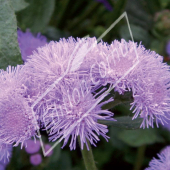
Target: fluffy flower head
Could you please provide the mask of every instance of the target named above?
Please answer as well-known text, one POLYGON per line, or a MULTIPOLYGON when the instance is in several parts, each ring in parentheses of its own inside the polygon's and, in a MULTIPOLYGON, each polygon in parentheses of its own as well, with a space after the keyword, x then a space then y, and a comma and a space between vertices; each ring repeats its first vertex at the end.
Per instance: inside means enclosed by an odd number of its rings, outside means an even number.
MULTIPOLYGON (((61 38, 59 42, 51 42, 45 46, 36 50, 38 51, 34 53, 28 61, 26 65, 28 72, 33 72, 32 77, 37 77, 35 78, 39 81, 45 81, 46 84, 51 84, 57 79, 67 73, 73 72, 78 70, 83 62, 84 58, 90 54, 87 52, 93 44, 97 45, 97 42, 95 38, 89 38, 85 39, 85 38, 75 40, 75 39, 71 37, 67 39, 62 39, 61 38)), ((69 79, 71 79, 70 74, 68 78, 69 79)), ((91 52, 92 50, 94 48, 91 48, 91 52)))
POLYGON ((169 119, 169 114, 170 106, 169 108, 170 98, 169 83, 168 83, 170 79, 169 68, 168 66, 163 64, 164 63, 160 63, 156 65, 158 66, 157 67, 154 71, 153 69, 150 75, 149 73, 143 77, 141 82, 136 87, 136 93, 134 93, 134 101, 131 105, 133 106, 130 108, 136 107, 133 112, 135 113, 134 118, 136 118, 139 114, 143 119, 143 123, 142 121, 141 127, 145 128, 145 124, 148 128, 149 126, 153 127, 154 120, 156 121, 157 127, 158 125, 158 121, 160 121, 163 125, 165 124, 167 119, 169 119), (156 74, 154 73, 157 72, 156 74))
MULTIPOLYGON (((107 126, 99 123, 98 124, 97 120, 115 120, 110 117, 114 114, 109 111, 100 109, 103 104, 96 104, 98 100, 94 98, 98 95, 97 94, 93 96, 87 87, 89 87, 88 85, 82 84, 77 80, 75 80, 68 86, 63 86, 61 85, 56 88, 60 93, 62 97, 52 104, 51 107, 47 107, 44 113, 44 124, 47 130, 49 130, 49 139, 55 142, 58 138, 60 141, 64 140, 63 148, 68 142, 71 138, 70 146, 69 144, 71 150, 76 149, 76 141, 78 136, 80 137, 81 145, 81 149, 83 149, 84 144, 86 145, 88 150, 87 139, 92 145, 96 146, 95 144, 99 140, 98 136, 101 135, 107 140, 109 136, 105 136, 108 131, 107 126)), ((105 103, 114 100, 111 99, 105 103)), ((52 92, 55 93, 55 91, 52 92)))
POLYGON ((33 117, 32 111, 26 100, 21 96, 11 96, 13 97, 8 96, 8 97, 4 99, 1 98, 0 105, 1 110, 0 113, 0 139, 5 143, 11 144, 15 143, 16 147, 20 142, 22 144, 27 140, 33 136, 35 135, 36 127, 37 129, 36 124, 34 120, 34 115, 33 117))
POLYGON ((18 30, 18 38, 19 46, 20 48, 23 61, 26 61, 28 57, 28 56, 32 55, 33 51, 37 49, 39 47, 44 46, 47 42, 47 40, 45 36, 42 36, 39 32, 35 37, 28 29, 25 33, 20 30, 18 30))
POLYGON ((25 90, 26 90, 24 84, 26 77, 24 77, 22 73, 23 71, 23 66, 21 65, 17 65, 16 67, 12 66, 8 66, 6 69, 6 71, 2 70, 0 70, 0 97, 3 98, 1 97, 6 97, 7 94, 13 95, 17 93, 18 94, 24 94, 25 90))
POLYGON ((25 86, 23 85, 24 81, 22 80, 25 78, 20 75, 21 71, 23 67, 21 66, 13 67, 9 66, 6 71, 1 71, 0 78, 1 79, 0 83, 1 87, 0 92, 1 90, 0 97, 0 140, 5 143, 11 144, 15 143, 17 145, 20 143, 24 144, 23 143, 30 138, 35 135, 36 126, 36 122, 34 121, 34 117, 31 108, 28 103, 28 102, 24 96, 25 90, 25 86))

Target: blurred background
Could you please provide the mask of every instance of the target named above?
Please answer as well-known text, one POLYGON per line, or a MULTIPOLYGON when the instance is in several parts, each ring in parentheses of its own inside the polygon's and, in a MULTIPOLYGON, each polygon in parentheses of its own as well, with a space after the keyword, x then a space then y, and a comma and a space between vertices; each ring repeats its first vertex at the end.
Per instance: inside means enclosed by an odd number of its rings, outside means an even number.
MULTIPOLYGON (((98 38, 117 19, 126 11, 128 17, 134 40, 139 43, 141 42, 146 48, 155 51, 164 57, 164 61, 170 64, 170 0, 102 0, 24 0, 26 1, 20 0, 14 4, 17 20, 17 27, 23 31, 29 30, 36 35, 39 31, 43 35, 47 37, 48 41, 54 40, 57 41, 61 38, 66 38, 70 36, 77 37, 82 37, 86 36, 98 38)), ((114 127, 109 127, 109 133, 110 139, 107 143, 102 137, 96 148, 93 147, 93 151, 96 164, 99 170, 117 170, 121 169, 132 170, 141 170, 148 166, 149 161, 154 157, 157 157, 157 153, 166 146, 170 144, 170 131, 162 127, 153 129, 151 128, 143 130, 142 129, 132 130, 126 130, 114 127)), ((59 144, 48 157, 43 157, 41 149, 37 150, 36 154, 40 154, 41 159, 35 156, 34 161, 31 161, 31 154, 24 149, 17 147, 13 149, 13 154, 7 170, 36 170, 40 169, 47 170, 85 170, 80 150, 78 148, 74 151, 70 151, 68 145, 63 150, 59 144)), ((130 32, 128 28, 127 21, 124 16, 107 35, 103 37, 103 41, 110 43, 116 39, 120 40, 122 38, 127 40, 131 40, 130 32)), ((110 109, 114 112, 116 118, 123 115, 130 116, 133 114, 129 111, 129 103, 124 103, 110 109)), ((45 132, 42 132, 43 140, 50 145, 46 136, 45 132)))

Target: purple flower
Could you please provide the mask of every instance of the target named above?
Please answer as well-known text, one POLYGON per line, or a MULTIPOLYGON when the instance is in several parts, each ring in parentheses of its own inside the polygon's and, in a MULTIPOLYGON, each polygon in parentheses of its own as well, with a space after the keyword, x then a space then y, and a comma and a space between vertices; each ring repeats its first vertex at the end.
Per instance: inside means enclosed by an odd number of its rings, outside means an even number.
POLYGON ((1 110, 0 117, 0 139, 5 143, 11 144, 15 143, 15 147, 16 146, 20 143, 23 145, 25 141, 32 137, 33 136, 35 136, 36 130, 36 124, 34 121, 34 117, 32 113, 32 111, 26 100, 22 96, 18 95, 13 96, 9 96, 9 93, 8 96, 6 98, 0 99, 0 106, 1 110))
POLYGON ((52 90, 52 93, 60 93, 59 97, 49 106, 45 108, 43 117, 44 119, 44 124, 49 134, 49 139, 53 141, 60 140, 60 141, 64 140, 64 144, 63 144, 62 148, 68 143, 70 137, 71 141, 69 146, 71 150, 76 149, 76 143, 77 137, 80 137, 81 145, 81 149, 83 149, 85 143, 88 149, 87 139, 92 145, 96 146, 97 141, 99 141, 99 135, 103 136, 107 141, 109 137, 105 134, 108 132, 107 126, 99 123, 98 124, 97 120, 115 120, 111 117, 114 115, 110 111, 102 110, 101 107, 103 104, 114 100, 112 98, 106 102, 101 103, 95 106, 97 101, 96 96, 99 94, 93 95, 91 94, 91 90, 86 88, 90 87, 89 84, 84 84, 80 81, 75 79, 67 87, 66 84, 63 88, 63 84, 58 84, 56 88, 52 90))
MULTIPOLYGON (((41 81, 45 83, 48 85, 52 84, 55 80, 61 76, 63 76, 67 71, 70 73, 78 70, 80 65, 83 67, 82 61, 84 57, 82 58, 81 58, 85 53, 85 57, 88 57, 89 53, 91 53, 93 49, 93 48, 90 47, 94 44, 97 45, 97 42, 95 38, 90 38, 84 39, 84 38, 75 40, 75 39, 71 37, 67 39, 62 39, 61 38, 59 42, 54 42, 52 41, 47 45, 43 47, 37 49, 37 53, 35 51, 31 58, 26 64, 26 68, 27 72, 31 72, 30 75, 32 72, 32 77, 35 77, 36 81, 41 81), (86 52, 86 51, 91 48, 91 49, 86 55, 86 52), (72 63, 70 62, 75 58, 74 62, 72 63), (70 63, 72 64, 71 66, 70 63)), ((71 79, 70 74, 67 78, 68 80, 71 79)), ((89 66, 85 66, 88 67, 89 70, 89 66)))
POLYGON ((134 102, 130 104, 132 105, 131 110, 134 109, 133 111, 134 115, 133 120, 139 116, 144 119, 140 127, 146 128, 145 127, 153 126, 154 120, 155 120, 158 127, 158 121, 159 119, 163 125, 168 118, 170 109, 169 104, 170 100, 169 89, 169 82, 170 78, 169 65, 162 63, 163 57, 155 53, 145 49, 142 45, 131 42, 131 41, 127 42, 123 40, 119 41, 115 40, 111 44, 110 46, 104 43, 98 44, 101 52, 96 59, 96 67, 93 67, 94 70, 92 72, 94 77, 96 76, 98 81, 99 81, 104 85, 108 83, 115 85, 114 90, 122 94, 126 91, 132 91, 134 100, 134 102), (101 61, 109 64, 102 64, 101 61), (102 79, 101 75, 105 75, 102 79), (131 69, 127 75, 126 73, 131 69))
POLYGON ((27 140, 36 134, 37 125, 36 124, 32 110, 28 103, 27 99, 23 96, 25 92, 25 86, 21 83, 24 83, 23 79, 25 78, 21 76, 20 71, 21 71, 23 67, 21 66, 13 67, 9 66, 6 71, 1 71, 0 76, 0 83, 1 87, 0 92, 0 106, 1 110, 0 115, 0 139, 3 143, 10 144, 14 144, 14 142, 16 147, 20 142, 23 145, 26 140, 27 140))
POLYGON ((26 140, 26 145, 25 149, 27 153, 32 154, 38 152, 40 148, 40 142, 38 139, 36 142, 30 139, 27 141, 26 140))
POLYGON ((18 39, 19 45, 21 52, 22 58, 24 62, 28 59, 28 56, 32 55, 34 50, 35 50, 39 47, 44 46, 47 42, 47 40, 45 36, 42 36, 39 32, 35 37, 27 28, 27 31, 25 33, 20 30, 18 30, 18 39))
POLYGON ((0 96, 1 98, 6 97, 6 93, 7 94, 13 95, 17 93, 18 94, 24 94, 26 89, 25 90, 24 82, 26 78, 27 77, 23 77, 22 70, 23 72, 23 66, 21 65, 17 65, 16 67, 10 66, 9 65, 6 69, 6 71, 2 70, 0 70, 0 87, 1 85, 0 92, 0 96))
POLYGON ((12 145, 8 144, 7 144, 0 142, 0 163, 4 165, 5 167, 7 165, 11 156, 12 152, 12 145))
POLYGON ((126 91, 130 91, 135 85, 136 80, 137 82, 135 75, 136 77, 138 73, 135 69, 131 69, 133 70, 127 74, 128 71, 134 66, 137 61, 137 57, 135 51, 135 46, 139 48, 138 52, 141 53, 142 48, 137 46, 137 43, 134 43, 130 41, 128 42, 122 39, 121 42, 120 42, 116 40, 111 43, 111 45, 102 42, 97 45, 98 50, 97 54, 95 51, 96 57, 91 61, 89 62, 93 64, 93 67, 91 67, 91 79, 94 85, 99 84, 105 85, 109 83, 113 85, 116 84, 114 90, 120 92, 118 93, 122 94, 126 91), (119 83, 115 83, 119 81, 119 83))
POLYGON ((133 96, 134 98, 134 102, 130 104, 132 105, 131 109, 134 108, 133 114, 134 112, 135 114, 133 118, 136 118, 139 114, 143 121, 141 127, 145 128, 145 124, 146 125, 148 129, 149 126, 153 127, 154 119, 156 122, 157 127, 158 125, 158 121, 162 123, 162 124, 166 123, 166 120, 169 119, 169 115, 170 107, 169 108, 170 98, 169 81, 170 79, 169 66, 166 65, 162 63, 157 63, 154 68, 154 66, 150 65, 150 69, 151 67, 152 69, 149 73, 149 69, 146 75, 143 71, 144 76, 140 76, 142 81, 139 81, 139 83, 136 87, 136 91, 133 96))
POLYGON ((112 11, 114 9, 112 7, 107 0, 95 0, 101 3, 103 3, 103 5, 108 9, 106 10, 112 11))
POLYGON ((164 148, 160 153, 161 154, 156 154, 158 155, 158 159, 154 158, 153 158, 149 164, 150 167, 149 167, 144 170, 169 170, 170 168, 170 146, 168 146, 164 148))
POLYGON ((31 155, 30 158, 30 163, 35 166, 39 165, 42 161, 42 158, 40 154, 39 153, 37 154, 31 155))

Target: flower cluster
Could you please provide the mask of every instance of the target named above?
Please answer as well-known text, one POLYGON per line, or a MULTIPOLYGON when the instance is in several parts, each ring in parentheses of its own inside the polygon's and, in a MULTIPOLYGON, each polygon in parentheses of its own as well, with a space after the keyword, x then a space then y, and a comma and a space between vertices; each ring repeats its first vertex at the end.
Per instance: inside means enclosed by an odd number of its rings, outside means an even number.
POLYGON ((135 43, 131 41, 127 42, 122 39, 120 42, 116 40, 109 44, 103 42, 97 43, 96 38, 79 38, 75 39, 71 37, 67 39, 62 39, 58 42, 51 42, 45 45, 47 39, 41 36, 33 37, 30 32, 23 33, 19 30, 18 35, 18 40, 20 45, 22 56, 26 62, 21 66, 13 67, 9 66, 6 71, 1 70, 0 75, 1 83, 0 104, 1 109, 0 116, 0 139, 6 144, 13 144, 17 145, 20 143, 23 145, 25 141, 36 135, 36 130, 42 127, 46 129, 51 141, 63 141, 63 148, 70 140, 70 149, 76 149, 76 142, 79 137, 82 150, 86 144, 88 150, 88 140, 93 146, 100 140, 98 136, 102 136, 108 141, 107 135, 108 130, 107 126, 98 122, 98 120, 105 120, 114 121, 112 112, 108 110, 102 110, 101 105, 114 101, 113 96, 107 100, 109 92, 113 89, 121 95, 128 91, 132 91, 134 101, 130 104, 134 114, 133 120, 140 116, 143 120, 141 127, 153 127, 155 121, 158 127, 158 121, 164 124, 168 118, 170 109, 169 106, 169 85, 170 75, 168 65, 163 63, 163 58, 154 52, 147 50, 140 44, 135 43), (22 38, 27 36, 30 38, 22 38))
POLYGON ((98 88, 108 84, 116 91, 122 94, 127 91, 132 91, 134 100, 133 103, 131 103, 134 115, 133 120, 139 116, 144 119, 141 125, 142 128, 152 126, 155 120, 158 127, 158 120, 164 124, 168 118, 169 106, 169 84, 168 84, 170 76, 169 72, 169 68, 166 64, 162 63, 162 57, 155 53, 145 49, 143 45, 129 41, 121 40, 121 42, 115 40, 109 45, 102 42, 97 44, 96 38, 78 39, 76 40, 70 37, 69 39, 62 39, 58 42, 51 42, 47 45, 37 50, 29 59, 25 66, 26 70, 31 70, 31 77, 33 77, 40 82, 44 82, 45 86, 40 90, 45 91, 51 86, 53 87, 40 102, 36 112, 40 111, 39 115, 43 115, 43 121, 44 125, 49 131, 50 139, 54 141, 58 139, 63 140, 64 138, 64 147, 71 136, 71 141, 70 148, 75 150, 76 144, 76 137, 80 135, 82 147, 83 148, 87 138, 92 144, 99 139, 93 135, 95 131, 99 135, 105 136, 106 130, 102 131, 99 127, 95 128, 98 124, 97 119, 105 118, 103 115, 104 111, 108 120, 111 120, 111 112, 100 110, 99 105, 94 104, 101 101, 90 95, 98 88), (85 91, 87 86, 90 88, 88 95, 82 96, 81 97, 80 92, 85 91), (78 86, 77 82, 86 82, 86 84, 83 88, 78 86), (85 115, 91 119, 86 123, 84 115, 85 115), (86 132, 86 127, 90 127, 91 131, 86 132), (72 93, 72 98, 67 96, 72 93), (103 116, 98 117, 98 113, 103 116), (76 100, 74 94, 76 94, 77 99, 76 100), (95 120, 95 127, 93 122, 95 120), (90 118, 92 115, 93 119, 90 118))
MULTIPOLYGON (((149 126, 153 127, 154 120, 158 127, 158 121, 160 121, 163 125, 169 117, 169 111, 170 109, 169 104, 170 100, 169 91, 169 79, 170 81, 169 66, 163 63, 163 58, 154 52, 147 50, 141 45, 130 41, 128 43, 124 40, 119 41, 115 40, 110 46, 105 43, 99 43, 98 45, 99 51, 96 58, 91 59, 88 63, 92 63, 91 72, 91 80, 94 85, 105 85, 108 83, 113 86, 115 91, 119 92, 119 94, 123 94, 127 91, 132 91, 134 100, 131 104, 131 110, 133 110, 134 115, 133 119, 136 119, 140 115, 143 120, 141 127, 145 128, 146 125, 147 129, 149 126)), ((83 75, 86 70, 86 67, 83 71, 83 75)), ((95 47, 94 49, 95 53, 96 51, 95 47)))

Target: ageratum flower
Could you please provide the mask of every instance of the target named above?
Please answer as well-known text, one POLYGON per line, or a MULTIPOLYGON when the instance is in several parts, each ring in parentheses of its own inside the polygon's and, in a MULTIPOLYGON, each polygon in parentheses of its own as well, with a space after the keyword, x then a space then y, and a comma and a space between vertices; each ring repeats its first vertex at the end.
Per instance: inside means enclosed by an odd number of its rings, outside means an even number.
POLYGON ((134 101, 135 102, 131 103, 134 115, 133 120, 139 116, 144 119, 140 127, 146 128, 145 127, 153 126, 155 120, 158 127, 158 119, 163 125, 168 118, 170 109, 169 104, 170 100, 169 95, 169 82, 170 78, 169 65, 162 63, 163 58, 154 52, 145 49, 142 45, 134 43, 130 41, 126 42, 123 40, 119 41, 115 40, 110 46, 104 43, 97 44, 100 49, 99 51, 101 51, 96 59, 95 67, 93 67, 92 74, 92 79, 96 78, 94 82, 99 82, 103 85, 108 83, 114 85, 114 90, 122 94, 126 91, 132 91, 134 101))
POLYGON ((10 94, 7 94, 9 95, 5 98, 0 98, 0 139, 5 143, 11 144, 15 143, 15 147, 16 146, 20 143, 23 145, 26 140, 27 140, 36 134, 35 132, 37 127, 36 126, 36 125, 32 111, 26 100, 21 96, 20 95, 10 96, 10 94))
POLYGON ((20 71, 21 71, 23 67, 21 66, 13 67, 9 66, 5 72, 1 70, 0 79, 0 111, 0 141, 7 144, 14 144, 14 142, 16 147, 20 142, 23 145, 25 141, 32 137, 33 136, 35 136, 37 127, 36 124, 32 110, 28 103, 28 102, 24 96, 25 90, 24 86, 22 83, 25 81, 21 81, 25 78, 20 75, 20 71))
POLYGON ((0 70, 0 96, 2 97, 6 97, 6 94, 14 95, 15 94, 21 94, 21 95, 25 93, 26 89, 25 85, 24 84, 26 77, 24 77, 22 76, 23 66, 21 65, 17 65, 16 67, 10 66, 9 65, 6 69, 6 71, 2 70, 0 70))
POLYGON ((169 116, 170 106, 169 107, 170 99, 170 88, 169 90, 170 84, 169 86, 170 77, 169 66, 160 62, 155 65, 155 67, 151 65, 150 68, 153 68, 153 70, 148 71, 146 75, 146 72, 143 72, 143 76, 141 73, 140 79, 143 80, 138 82, 140 83, 136 85, 136 91, 133 96, 134 98, 134 102, 130 104, 132 105, 131 109, 134 108, 133 113, 135 113, 134 117, 132 118, 136 118, 139 114, 143 121, 141 127, 145 128, 145 126, 149 127, 149 126, 153 127, 153 124, 155 120, 157 126, 158 126, 158 122, 160 122, 164 125, 165 124, 167 119, 169 119, 170 115, 169 116))
POLYGON ((27 29, 25 33, 20 30, 18 30, 18 41, 21 52, 21 55, 24 62, 28 59, 28 56, 32 55, 34 50, 35 50, 39 47, 44 46, 47 42, 47 40, 45 36, 43 36, 39 33, 35 36, 28 30, 27 29))
POLYGON ((170 146, 168 146, 164 148, 160 153, 161 154, 156 154, 158 155, 158 159, 154 158, 153 158, 149 164, 149 167, 144 170, 169 170, 170 168, 170 146))
MULTIPOLYGON (((135 50, 135 46, 137 49, 137 44, 130 41, 128 42, 122 39, 121 42, 120 42, 116 40, 111 43, 111 45, 102 42, 97 45, 98 51, 98 53, 96 53, 95 62, 93 62, 93 64, 91 68, 91 80, 92 78, 94 84, 100 83, 99 84, 105 85, 108 83, 114 85, 115 91, 117 91, 121 94, 122 94, 129 89, 129 92, 134 85, 136 80, 137 79, 133 77, 138 73, 134 72, 133 66, 138 62, 137 57, 135 50), (129 71, 132 69, 130 73, 129 71)), ((138 51, 140 55, 142 53, 141 48, 140 47, 138 51)))
POLYGON ((80 66, 85 68, 90 69, 89 66, 85 66, 83 63, 85 57, 92 56, 88 53, 92 52, 93 48, 90 47, 94 45, 97 45, 97 42, 95 38, 86 38, 88 39, 82 38, 83 39, 77 38, 77 40, 75 40, 75 39, 71 37, 67 39, 62 39, 61 38, 59 42, 53 42, 53 41, 46 45, 42 47, 37 49, 33 54, 26 64, 27 72, 31 72, 32 73, 32 77, 35 77, 37 81, 42 81, 48 85, 52 84, 54 81, 66 74, 70 76, 66 77, 68 76, 64 76, 69 80, 72 78, 70 73, 74 74, 74 72, 80 69, 80 66))
POLYGON ((3 165, 6 165, 8 163, 12 153, 12 145, 8 144, 7 144, 0 142, 0 163, 1 161, 3 165))
POLYGON ((101 107, 103 104, 114 100, 112 99, 105 102, 98 104, 98 98, 96 99, 97 94, 93 96, 91 93, 90 89, 88 89, 89 85, 85 83, 80 82, 80 81, 76 79, 68 85, 63 86, 62 84, 58 84, 51 92, 55 93, 55 91, 60 92, 61 99, 58 97, 59 102, 57 101, 52 103, 52 105, 47 108, 45 108, 43 118, 45 127, 49 135, 49 139, 53 141, 59 140, 60 141, 64 140, 64 144, 63 144, 62 148, 67 144, 70 138, 71 141, 69 146, 71 150, 76 149, 76 141, 79 136, 81 144, 81 149, 83 149, 85 143, 86 147, 87 145, 87 149, 89 149, 87 142, 88 140, 92 145, 96 146, 97 141, 99 141, 99 135, 103 136, 107 141, 109 137, 105 134, 108 132, 107 126, 99 123, 98 124, 97 120, 115 120, 112 118, 113 113, 107 110, 102 110, 101 107))

